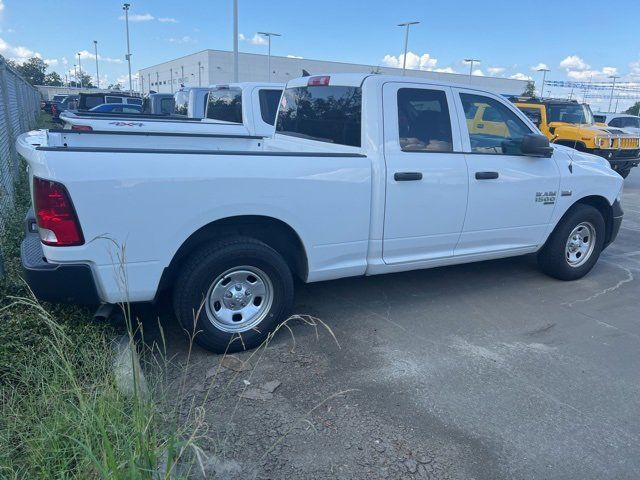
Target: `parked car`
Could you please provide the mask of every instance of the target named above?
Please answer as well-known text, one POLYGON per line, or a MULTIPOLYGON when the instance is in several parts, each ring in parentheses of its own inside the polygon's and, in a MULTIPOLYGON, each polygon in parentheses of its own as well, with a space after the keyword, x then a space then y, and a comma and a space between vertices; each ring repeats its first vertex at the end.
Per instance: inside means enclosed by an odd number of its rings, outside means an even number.
POLYGON ((110 93, 80 93, 79 95, 78 110, 85 111, 89 110, 99 105, 111 103, 124 104, 142 105, 142 98, 129 95, 128 93, 122 92, 114 92, 110 93))
MULTIPOLYGON (((207 89, 208 95, 202 99, 194 93, 191 94, 191 103, 201 100, 203 110, 206 102, 206 118, 200 119, 177 115, 160 117, 151 115, 142 116, 138 115, 115 114, 109 117, 104 114, 97 114, 90 112, 65 112, 61 119, 65 122, 65 129, 111 131, 133 130, 137 132, 208 134, 254 137, 258 140, 273 134, 275 118, 283 87, 279 84, 261 83, 241 83, 214 87, 207 89)), ((181 112, 180 107, 176 103, 176 112, 181 112)))
POLYGON ((51 113, 54 121, 61 123, 60 114, 68 110, 75 110, 77 107, 79 99, 79 95, 67 95, 62 101, 58 102, 53 102, 51 105, 51 113))
POLYGON ((541 270, 560 280, 580 279, 592 269, 602 251, 615 239, 623 216, 620 204, 623 181, 601 157, 550 143, 524 114, 503 98, 488 92, 429 79, 362 74, 341 74, 292 79, 283 93, 274 134, 258 152, 139 148, 74 147, 42 143, 41 132, 20 135, 17 150, 28 160, 36 217, 29 219, 21 256, 26 280, 38 299, 88 304, 153 301, 164 291, 171 291, 177 317, 200 345, 215 352, 235 351, 258 346, 287 316, 293 300, 293 275, 306 282, 396 272, 536 253, 541 270), (501 129, 486 133, 469 127, 466 118, 481 105, 501 129))
POLYGON ((594 115, 595 122, 612 127, 620 128, 632 134, 640 136, 640 117, 638 116, 625 114, 596 112, 594 115))
POLYGON ((66 94, 61 94, 59 95, 54 95, 52 99, 48 100, 45 100, 41 101, 41 109, 50 114, 53 113, 51 109, 53 104, 56 103, 63 101, 67 96, 66 94))
POLYGON ((142 113, 142 105, 130 104, 124 104, 110 103, 96 106, 89 110, 90 112, 103 113, 142 113))
POLYGON ((554 99, 542 99, 517 97, 512 99, 516 106, 525 113, 548 138, 551 142, 598 155, 608 160, 612 168, 618 172, 623 178, 627 177, 631 169, 638 165, 640 153, 640 136, 626 132, 620 129, 603 127, 595 124, 594 118, 590 108, 587 104, 581 104, 574 100, 554 99))

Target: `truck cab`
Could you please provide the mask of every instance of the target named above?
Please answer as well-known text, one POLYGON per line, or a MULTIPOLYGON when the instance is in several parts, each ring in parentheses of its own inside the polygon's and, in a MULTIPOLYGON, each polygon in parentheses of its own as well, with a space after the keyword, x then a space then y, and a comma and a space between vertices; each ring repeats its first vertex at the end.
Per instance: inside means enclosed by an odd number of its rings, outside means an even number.
POLYGON ((624 177, 628 176, 632 167, 638 166, 640 153, 640 136, 620 129, 597 125, 590 107, 586 104, 581 104, 574 100, 525 98, 518 97, 511 99, 514 104, 533 121, 541 132, 547 136, 552 143, 563 145, 600 156, 608 160, 612 168, 624 177))

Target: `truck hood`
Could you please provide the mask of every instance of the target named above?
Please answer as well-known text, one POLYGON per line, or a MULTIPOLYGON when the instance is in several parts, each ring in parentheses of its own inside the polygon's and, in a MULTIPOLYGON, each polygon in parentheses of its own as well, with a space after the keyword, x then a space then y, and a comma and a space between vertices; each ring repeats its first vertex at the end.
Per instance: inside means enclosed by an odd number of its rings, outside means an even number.
POLYGON ((582 167, 592 171, 599 171, 607 175, 617 175, 611 168, 610 164, 607 160, 600 156, 576 150, 570 147, 561 145, 553 144, 553 148, 564 154, 558 158, 566 158, 568 163, 572 163, 580 167, 582 167))

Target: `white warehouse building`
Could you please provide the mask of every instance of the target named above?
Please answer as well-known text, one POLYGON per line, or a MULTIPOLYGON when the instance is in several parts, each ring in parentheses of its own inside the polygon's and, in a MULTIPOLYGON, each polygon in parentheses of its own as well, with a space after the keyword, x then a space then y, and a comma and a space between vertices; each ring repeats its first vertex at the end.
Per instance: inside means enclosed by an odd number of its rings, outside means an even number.
MULTIPOLYGON (((163 93, 170 93, 179 90, 181 86, 190 87, 233 82, 233 52, 209 49, 139 70, 139 89, 147 94, 150 90, 163 93)), ((402 75, 402 69, 368 65, 315 60, 293 57, 271 56, 271 81, 284 83, 291 79, 303 76, 303 69, 312 75, 327 73, 357 73, 368 72, 395 75, 402 75)), ((500 94, 520 95, 524 90, 527 82, 522 80, 481 76, 470 77, 466 75, 417 70, 407 70, 406 75, 473 85, 500 94)), ((256 82, 268 81, 268 55, 241 53, 239 55, 239 81, 256 82)))

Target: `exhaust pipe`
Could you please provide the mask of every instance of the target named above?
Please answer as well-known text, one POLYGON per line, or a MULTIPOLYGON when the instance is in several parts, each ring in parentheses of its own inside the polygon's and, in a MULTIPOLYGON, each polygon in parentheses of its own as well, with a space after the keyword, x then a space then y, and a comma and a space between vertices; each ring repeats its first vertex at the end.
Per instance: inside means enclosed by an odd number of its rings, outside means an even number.
POLYGON ((103 303, 97 309, 93 316, 93 320, 99 322, 104 322, 108 321, 112 314, 114 309, 114 305, 112 304, 103 303))

